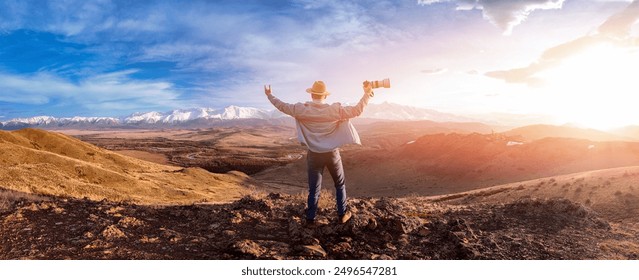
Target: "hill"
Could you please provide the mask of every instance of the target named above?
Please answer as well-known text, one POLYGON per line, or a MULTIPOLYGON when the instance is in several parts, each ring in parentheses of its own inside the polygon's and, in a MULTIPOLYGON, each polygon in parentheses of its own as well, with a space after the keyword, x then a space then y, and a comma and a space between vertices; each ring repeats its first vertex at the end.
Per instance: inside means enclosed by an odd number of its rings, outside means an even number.
MULTIPOLYGON (((263 187, 250 188, 254 181, 240 173, 212 174, 199 169, 165 166, 123 156, 58 133, 27 129, 13 132, 0 132, 0 220, 0 259, 381 259, 639 259, 639 192, 635 184, 639 179, 639 166, 565 174, 566 170, 631 163, 637 155, 636 142, 595 142, 577 139, 549 138, 523 143, 502 135, 488 134, 443 134, 427 135, 393 149, 357 147, 344 151, 347 169, 347 185, 352 198, 348 202, 355 217, 343 226, 335 222, 334 197, 326 190, 321 196, 317 228, 304 228, 305 195, 259 192, 263 187), (502 175, 501 179, 514 180, 527 172, 536 176, 545 172, 558 172, 564 174, 470 191, 475 185, 460 187, 462 182, 471 183, 488 176, 502 175), (446 192, 438 197, 414 195, 420 190, 426 193, 446 192), (484 172, 468 172, 473 163, 484 168, 484 172), (424 184, 431 179, 442 185, 424 184), (386 198, 385 193, 402 198, 386 198), (466 192, 453 193, 458 188, 466 192)), ((223 135, 210 131, 175 131, 175 139, 208 140, 220 136, 217 146, 229 148, 263 142, 270 134, 239 131, 223 135)), ((304 180, 290 171, 303 172, 305 168, 291 165, 261 172, 282 180, 304 180)), ((281 182, 279 192, 305 189, 281 182)), ((245 152, 260 150, 260 146, 248 145, 245 152)), ((277 142, 267 142, 266 146, 278 146, 277 142)))
POLYGON ((615 134, 619 135, 635 140, 639 140, 639 126, 625 126, 627 127, 620 128, 613 131, 615 134))
POLYGON ((540 125, 533 125, 516 128, 502 133, 504 135, 512 137, 520 136, 523 140, 532 141, 547 138, 569 138, 584 139, 592 141, 619 141, 630 140, 631 138, 622 136, 593 129, 588 129, 568 126, 540 125))
MULTIPOLYGON (((639 165, 639 142, 598 142, 580 139, 562 138, 547 138, 522 143, 519 137, 510 137, 499 134, 461 134, 455 133, 445 134, 441 133, 423 136, 402 145, 394 147, 364 147, 344 150, 342 156, 346 173, 346 180, 349 193, 355 196, 382 196, 403 197, 413 195, 427 196, 461 192, 502 184, 585 171, 627 166, 639 165)), ((285 166, 273 168, 256 174, 255 178, 279 189, 289 191, 306 189, 305 159, 303 159, 285 166)), ((330 176, 325 186, 331 190, 330 176)))
POLYGON ((203 204, 157 207, 105 201, 94 201, 71 199, 61 200, 55 197, 43 196, 36 197, 15 193, 0 192, 0 216, 4 221, 0 231, 0 259, 375 259, 637 259, 637 229, 627 227, 622 235, 617 225, 609 222, 588 208, 565 199, 521 200, 511 203, 500 203, 459 206, 428 202, 418 198, 404 199, 354 199, 350 202, 355 215, 349 223, 340 226, 334 220, 333 199, 325 194, 319 214, 318 227, 313 229, 304 227, 300 217, 305 205, 302 197, 277 194, 247 196, 233 203, 213 205, 203 204))
POLYGON ((635 223, 639 223, 639 188, 636 184, 639 180, 639 166, 634 166, 575 173, 501 185, 483 189, 456 194, 439 196, 428 200, 462 205, 475 204, 510 203, 522 198, 529 198, 544 199, 561 197, 588 206, 610 221, 635 223))
POLYGON ((219 202, 232 200, 250 192, 251 180, 242 173, 212 174, 198 168, 182 168, 162 165, 132 158, 99 148, 63 134, 34 129, 24 129, 12 132, 0 131, 0 187, 30 193, 56 195, 97 200, 106 199, 117 201, 128 201, 140 203, 191 203, 197 201, 219 202))

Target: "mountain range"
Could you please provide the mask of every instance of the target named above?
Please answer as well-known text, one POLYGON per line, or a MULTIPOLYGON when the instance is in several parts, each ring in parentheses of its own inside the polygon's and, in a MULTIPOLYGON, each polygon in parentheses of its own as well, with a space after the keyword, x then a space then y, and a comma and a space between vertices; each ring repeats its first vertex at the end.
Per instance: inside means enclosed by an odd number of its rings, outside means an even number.
MULTIPOLYGON (((124 117, 83 117, 59 118, 51 116, 38 116, 27 118, 18 118, 0 123, 0 129, 18 129, 32 127, 44 128, 75 127, 85 128, 92 127, 106 128, 111 127, 158 127, 168 126, 172 127, 179 126, 208 125, 223 121, 254 120, 263 120, 270 121, 286 118, 287 116, 276 110, 268 110, 249 107, 229 106, 221 109, 207 108, 179 109, 166 112, 159 112, 155 111, 135 113, 124 117)), ((389 103, 369 104, 362 115, 362 118, 386 120, 429 120, 443 122, 463 122, 472 121, 472 119, 433 110, 389 103)))

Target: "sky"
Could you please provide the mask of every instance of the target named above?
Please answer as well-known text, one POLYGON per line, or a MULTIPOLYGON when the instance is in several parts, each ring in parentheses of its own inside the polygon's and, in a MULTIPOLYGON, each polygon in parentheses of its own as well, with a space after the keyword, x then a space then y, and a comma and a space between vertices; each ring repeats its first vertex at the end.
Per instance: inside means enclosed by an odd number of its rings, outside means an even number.
POLYGON ((315 80, 323 80, 331 94, 329 102, 356 103, 362 95, 362 81, 390 78, 392 88, 377 90, 373 103, 390 102, 463 115, 501 115, 517 114, 545 117, 548 121, 604 129, 639 123, 639 110, 635 109, 636 75, 639 71, 639 2, 604 0, 503 0, 319 1, 119 1, 103 0, 17 1, 0 1, 0 120, 41 115, 60 117, 85 116, 124 116, 135 112, 162 111, 199 107, 221 108, 232 105, 271 109, 263 91, 263 85, 270 84, 275 95, 287 102, 303 102, 310 98, 305 91, 315 80))

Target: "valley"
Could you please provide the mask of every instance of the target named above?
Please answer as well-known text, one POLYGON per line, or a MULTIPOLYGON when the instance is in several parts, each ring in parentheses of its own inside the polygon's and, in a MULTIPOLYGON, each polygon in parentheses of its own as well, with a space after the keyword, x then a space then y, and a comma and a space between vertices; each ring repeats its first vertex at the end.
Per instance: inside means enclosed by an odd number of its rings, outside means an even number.
POLYGON ((0 133, 0 217, 4 226, 0 230, 0 259, 397 259, 639 259, 639 199, 639 143, 589 131, 569 130, 582 138, 566 138, 560 128, 537 126, 496 133, 492 127, 479 123, 443 123, 428 121, 378 121, 362 120, 356 123, 364 145, 343 147, 342 151, 347 181, 347 190, 354 217, 347 225, 336 224, 332 180, 326 173, 317 228, 305 228, 303 218, 306 196, 305 149, 296 142, 294 126, 286 125, 250 124, 194 129, 61 130, 57 132, 27 129, 0 133))

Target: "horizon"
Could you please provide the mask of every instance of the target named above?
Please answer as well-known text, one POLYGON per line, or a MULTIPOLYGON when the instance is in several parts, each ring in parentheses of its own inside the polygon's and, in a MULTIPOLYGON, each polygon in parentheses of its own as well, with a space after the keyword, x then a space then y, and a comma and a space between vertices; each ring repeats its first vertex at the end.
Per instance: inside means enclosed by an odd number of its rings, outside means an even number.
MULTIPOLYGON (((614 127, 607 129, 601 129, 585 126, 575 123, 554 123, 547 120, 548 116, 510 115, 514 119, 506 121, 504 117, 490 117, 501 113, 486 114, 484 115, 458 115, 434 110, 427 108, 416 107, 384 101, 383 103, 375 103, 372 105, 384 105, 399 106, 411 109, 425 110, 431 113, 440 114, 440 117, 430 118, 417 118, 413 116, 409 118, 397 119, 397 115, 383 116, 379 116, 378 110, 372 117, 364 114, 358 118, 364 119, 394 122, 408 122, 431 121, 437 123, 476 123, 491 126, 496 129, 499 129, 498 133, 520 128, 541 126, 554 127, 572 128, 597 131, 609 133, 613 135, 620 130, 639 127, 638 125, 629 125, 621 127, 614 127), (442 118, 448 119, 452 118, 457 120, 443 120, 442 118)), ((246 107, 231 105, 222 108, 202 107, 196 107, 163 111, 134 112, 128 115, 112 116, 82 116, 60 117, 45 115, 34 116, 7 120, 0 119, 0 125, 9 125, 13 122, 28 124, 30 121, 32 126, 22 128, 42 128, 47 130, 46 126, 42 127, 39 118, 53 119, 55 121, 73 121, 76 119, 81 122, 92 119, 96 120, 113 119, 119 121, 125 121, 130 118, 134 118, 151 114, 160 114, 165 121, 169 123, 185 123, 189 121, 202 118, 207 119, 217 119, 210 116, 182 119, 176 119, 172 117, 175 113, 191 113, 197 110, 210 110, 218 113, 222 113, 227 109, 233 107, 243 109, 255 109, 260 112, 274 114, 266 119, 286 118, 290 117, 280 112, 276 109, 264 109, 253 107, 246 107)), ((237 117, 238 120, 255 119, 264 119, 263 117, 237 117)), ((225 120, 236 120, 234 118, 225 120)), ((135 123, 141 120, 134 120, 135 123)), ((14 127, 8 130, 15 130, 14 127)))
POLYGON ((62 4, 54 2, 31 1, 16 3, 1 3, 0 48, 0 121, 37 116, 72 117, 114 117, 152 111, 162 112, 200 107, 223 108, 231 105, 272 110, 262 91, 262 85, 271 83, 275 95, 287 102, 307 101, 304 90, 315 80, 324 80, 332 93, 332 102, 356 102, 361 94, 361 81, 390 78, 393 88, 378 90, 374 103, 387 102, 464 116, 498 113, 550 117, 553 124, 564 123, 603 130, 637 124, 639 113, 633 107, 633 73, 638 73, 639 43, 639 1, 582 1, 560 0, 507 2, 493 1, 420 0, 396 3, 392 1, 341 1, 336 3, 317 1, 250 1, 134 3, 115 1, 94 1, 62 4))

